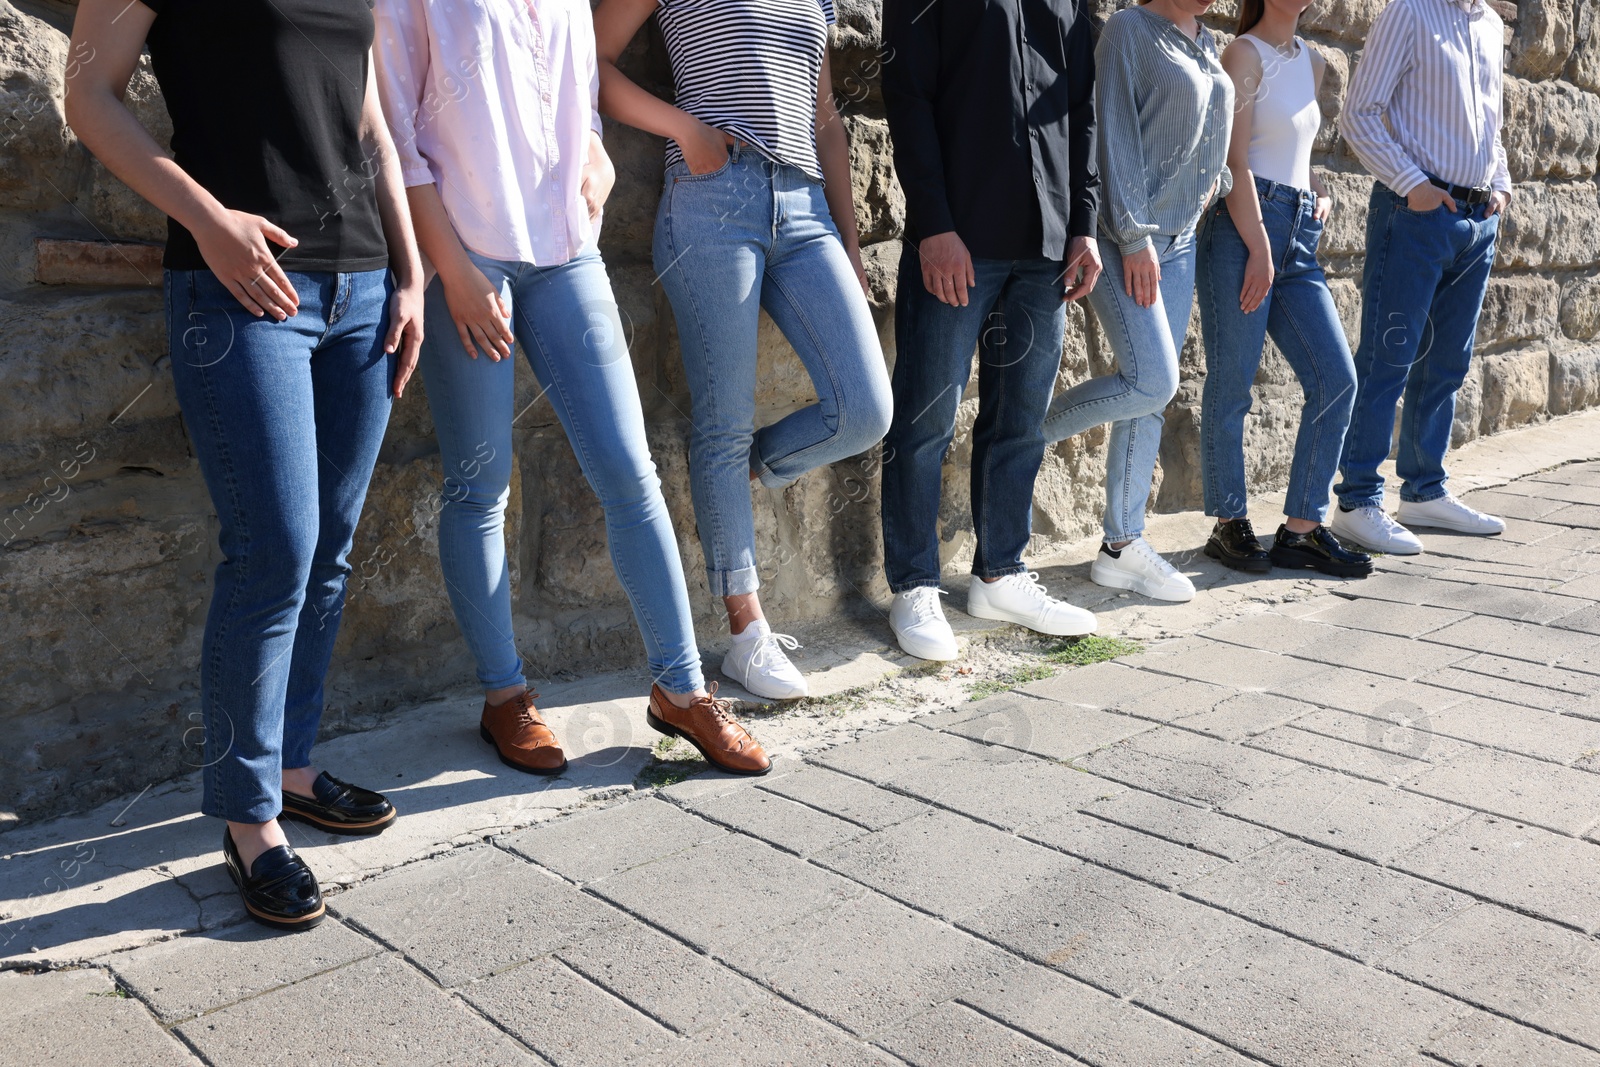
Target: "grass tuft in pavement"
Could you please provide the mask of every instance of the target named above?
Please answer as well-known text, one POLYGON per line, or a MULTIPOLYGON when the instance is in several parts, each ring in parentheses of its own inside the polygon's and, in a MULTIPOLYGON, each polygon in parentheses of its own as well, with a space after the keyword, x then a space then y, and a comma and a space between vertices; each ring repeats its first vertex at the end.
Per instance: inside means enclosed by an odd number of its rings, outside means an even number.
POLYGON ((1090 635, 1084 637, 1065 640, 1046 652, 1045 657, 1049 662, 1074 667, 1086 666, 1142 651, 1142 645, 1137 642, 1121 638, 1090 635))
POLYGON ((652 762, 643 768, 636 777, 634 784, 637 789, 662 788, 681 782, 708 769, 709 765, 691 745, 674 736, 663 736, 652 748, 652 762))

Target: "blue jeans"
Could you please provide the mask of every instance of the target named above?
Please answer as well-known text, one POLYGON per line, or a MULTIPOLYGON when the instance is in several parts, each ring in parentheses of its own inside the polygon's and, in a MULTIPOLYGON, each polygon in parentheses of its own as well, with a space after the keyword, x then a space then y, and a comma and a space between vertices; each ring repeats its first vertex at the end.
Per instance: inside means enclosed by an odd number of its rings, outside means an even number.
POLYGON ((695 513, 712 593, 722 597, 753 592, 759 587, 749 483, 753 471, 767 487, 782 488, 814 468, 861 453, 876 444, 888 430, 891 406, 888 376, 871 314, 830 214, 821 185, 796 169, 734 144, 723 168, 696 176, 680 163, 668 168, 655 226, 654 263, 675 315, 686 378, 693 402, 690 474, 695 513), (756 430, 757 336, 761 309, 766 309, 808 370, 819 400, 756 430))
POLYGON ((969 491, 976 544, 972 574, 991 579, 1025 571, 1022 556, 1030 541, 1033 488, 1046 445, 1041 426, 1060 364, 1064 325, 1064 263, 1050 260, 974 260, 975 279, 966 308, 946 305, 925 290, 917 246, 908 240, 902 247, 896 308, 897 357, 892 378, 894 419, 885 442, 881 501, 886 575, 892 592, 940 584, 938 523, 943 459, 954 434, 958 408, 970 376, 974 349, 978 350, 979 410, 974 429, 969 491))
POLYGON ((1354 358, 1358 390, 1340 464, 1342 479, 1334 490, 1344 507, 1381 504, 1384 482, 1378 470, 1391 451, 1397 401, 1404 396, 1396 463, 1403 501, 1426 502, 1446 495, 1443 460, 1451 439, 1456 393, 1469 370, 1477 323, 1495 255, 1499 216, 1487 216, 1487 205, 1459 204, 1455 214, 1442 207, 1422 214, 1409 210, 1405 200, 1380 183, 1373 187, 1368 217, 1361 334, 1354 358))
POLYGON ((1198 236, 1197 288, 1207 369, 1202 398, 1201 438, 1205 513, 1226 519, 1245 518, 1248 506, 1244 449, 1244 421, 1251 407, 1251 387, 1261 360, 1265 338, 1270 335, 1294 371, 1305 395, 1290 473, 1284 512, 1288 517, 1321 523, 1325 516, 1355 393, 1355 371, 1345 334, 1316 255, 1324 225, 1315 218, 1315 194, 1258 178, 1256 187, 1276 275, 1263 304, 1247 315, 1239 305, 1249 253, 1224 202, 1211 211, 1198 236))
POLYGON ((1116 244, 1103 238, 1099 244, 1105 271, 1088 298, 1116 359, 1116 372, 1083 381, 1053 400, 1044 424, 1044 435, 1051 443, 1073 436, 1105 422, 1112 423, 1107 458, 1107 503, 1103 524, 1106 542, 1128 541, 1142 534, 1166 408, 1180 384, 1178 358, 1187 333, 1195 286, 1195 235, 1192 227, 1179 235, 1155 235, 1161 270, 1158 299, 1149 308, 1141 307, 1124 289, 1123 258, 1116 244))
MULTIPOLYGON (((592 247, 557 267, 498 261, 468 252, 511 311, 513 331, 573 447, 580 466, 603 506, 612 562, 639 625, 653 679, 666 690, 686 694, 704 685, 677 543, 646 437, 643 413, 626 339, 603 261, 592 247)), ((515 643, 503 526, 512 470, 512 424, 515 417, 514 362, 466 355, 453 325, 438 278, 427 289, 425 315, 431 324, 419 359, 441 452, 444 480, 439 536, 441 567, 457 622, 475 661, 479 685, 488 690, 526 683, 515 643)))
POLYGON ((210 271, 167 271, 164 280, 172 373, 190 440, 219 519, 222 560, 216 570, 201 652, 201 696, 205 741, 203 812, 239 823, 262 823, 281 812, 281 770, 308 766, 323 709, 323 688, 342 611, 352 540, 388 420, 393 359, 382 350, 391 286, 386 269, 359 273, 286 272, 301 300, 297 314, 282 322, 251 316, 210 271))

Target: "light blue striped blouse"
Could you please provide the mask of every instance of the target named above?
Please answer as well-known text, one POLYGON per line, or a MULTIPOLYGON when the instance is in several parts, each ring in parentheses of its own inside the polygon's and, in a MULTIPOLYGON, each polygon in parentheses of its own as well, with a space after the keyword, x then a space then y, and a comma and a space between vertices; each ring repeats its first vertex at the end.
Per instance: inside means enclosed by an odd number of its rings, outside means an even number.
POLYGON ((1233 89, 1210 31, 1202 26, 1193 42, 1167 18, 1136 5, 1108 18, 1096 50, 1098 147, 1102 183, 1100 234, 1115 241, 1124 255, 1144 248, 1156 234, 1178 235, 1197 220, 1211 195, 1225 196, 1233 185, 1225 163, 1233 113, 1233 89))

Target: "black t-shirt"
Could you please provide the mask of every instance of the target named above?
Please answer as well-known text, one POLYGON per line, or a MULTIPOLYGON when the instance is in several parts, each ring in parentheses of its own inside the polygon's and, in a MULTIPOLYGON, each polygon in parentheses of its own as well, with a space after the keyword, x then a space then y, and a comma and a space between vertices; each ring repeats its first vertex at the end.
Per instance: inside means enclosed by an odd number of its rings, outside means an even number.
MULTIPOLYGON (((286 270, 349 272, 384 268, 389 261, 375 194, 376 166, 364 159, 359 132, 374 26, 370 0, 141 0, 157 15, 146 38, 154 70, 173 122, 172 150, 178 164, 226 207, 259 215, 287 230, 300 244, 286 251, 268 242, 286 270)), ((190 232, 171 219, 164 266, 178 270, 208 269, 190 232)))

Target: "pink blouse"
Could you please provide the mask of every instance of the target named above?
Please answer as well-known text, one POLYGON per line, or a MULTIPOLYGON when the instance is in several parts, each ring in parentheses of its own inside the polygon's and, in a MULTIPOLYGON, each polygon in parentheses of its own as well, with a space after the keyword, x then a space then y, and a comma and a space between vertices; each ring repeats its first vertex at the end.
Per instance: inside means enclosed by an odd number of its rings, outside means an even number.
POLYGON ((599 221, 591 221, 580 189, 590 132, 599 133, 597 58, 590 9, 586 0, 377 0, 374 51, 378 92, 401 159, 406 187, 434 183, 463 246, 488 258, 550 266, 566 262, 598 238, 599 221))

